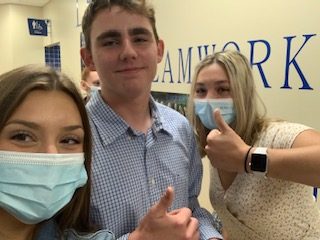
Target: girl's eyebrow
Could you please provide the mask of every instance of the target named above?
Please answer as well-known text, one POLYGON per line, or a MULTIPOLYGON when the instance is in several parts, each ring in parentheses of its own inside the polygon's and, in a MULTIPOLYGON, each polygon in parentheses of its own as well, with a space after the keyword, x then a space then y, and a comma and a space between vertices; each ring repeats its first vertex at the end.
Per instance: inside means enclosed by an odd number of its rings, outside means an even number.
MULTIPOLYGON (((4 125, 7 126, 13 124, 18 124, 23 125, 29 128, 34 129, 40 129, 41 127, 37 124, 33 122, 22 120, 13 120, 8 122, 4 125)), ((75 130, 78 129, 82 129, 84 128, 80 125, 69 125, 71 126, 67 126, 63 127, 64 130, 69 131, 75 130)))
POLYGON ((215 84, 219 85, 222 84, 228 83, 228 81, 226 78, 225 80, 221 80, 215 81, 215 84))
POLYGON ((16 124, 23 125, 29 128, 35 129, 39 129, 40 127, 39 125, 33 122, 22 120, 12 120, 8 122, 4 125, 7 126, 12 124, 16 124))
MULTIPOLYGON (((226 79, 224 80, 210 81, 208 81, 210 85, 211 84, 214 85, 219 85, 228 83, 227 84, 230 82, 226 79)), ((207 82, 206 84, 202 82, 196 82, 196 85, 202 86, 207 85, 208 85, 208 84, 207 82)))

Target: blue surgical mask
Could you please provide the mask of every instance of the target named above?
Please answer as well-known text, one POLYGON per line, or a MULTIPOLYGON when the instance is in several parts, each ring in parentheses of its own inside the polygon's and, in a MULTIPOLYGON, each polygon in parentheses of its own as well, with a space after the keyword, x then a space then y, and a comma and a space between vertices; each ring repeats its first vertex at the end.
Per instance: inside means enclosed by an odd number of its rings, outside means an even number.
POLYGON ((84 165, 84 153, 60 154, 34 153, 18 152, 0 151, 0 208, 4 209, 23 223, 30 224, 35 224, 50 218, 56 214, 61 209, 71 200, 76 189, 84 185, 87 180, 87 174, 84 165))
POLYGON ((226 98, 222 99, 194 99, 195 108, 195 112, 196 114, 200 119, 203 125, 207 128, 211 130, 217 128, 213 115, 213 113, 214 109, 219 108, 222 116, 226 123, 229 124, 235 119, 235 114, 233 104, 233 100, 230 98, 226 98))
POLYGON ((102 90, 101 89, 101 87, 100 86, 96 86, 92 85, 91 87, 90 85, 90 92, 92 93, 98 91, 102 90))

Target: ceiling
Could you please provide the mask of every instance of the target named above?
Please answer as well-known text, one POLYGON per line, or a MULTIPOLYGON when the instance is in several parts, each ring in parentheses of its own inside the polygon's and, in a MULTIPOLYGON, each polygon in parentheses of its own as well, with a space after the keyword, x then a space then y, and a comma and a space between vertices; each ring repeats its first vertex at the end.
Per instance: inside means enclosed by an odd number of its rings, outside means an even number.
POLYGON ((48 3, 51 0, 0 0, 0 5, 3 4, 18 4, 23 5, 36 6, 41 7, 48 3))

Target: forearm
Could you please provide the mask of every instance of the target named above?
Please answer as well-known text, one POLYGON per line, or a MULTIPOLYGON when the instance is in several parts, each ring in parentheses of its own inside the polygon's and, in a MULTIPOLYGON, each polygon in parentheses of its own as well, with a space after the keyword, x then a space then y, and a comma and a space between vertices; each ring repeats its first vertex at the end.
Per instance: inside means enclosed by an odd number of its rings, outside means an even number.
POLYGON ((320 147, 317 145, 313 145, 315 146, 302 147, 287 149, 268 149, 267 153, 268 159, 268 177, 271 177, 295 182, 318 187, 320 186, 320 147))
MULTIPOLYGON (((296 136, 291 146, 287 146, 287 148, 281 148, 281 144, 277 143, 279 148, 275 149, 269 147, 267 151, 268 165, 267 176, 275 178, 280 179, 291 181, 316 187, 320 186, 320 176, 319 178, 320 170, 320 133, 314 130, 310 129, 301 132, 296 136)), ((255 151, 253 149, 251 152, 255 151)))

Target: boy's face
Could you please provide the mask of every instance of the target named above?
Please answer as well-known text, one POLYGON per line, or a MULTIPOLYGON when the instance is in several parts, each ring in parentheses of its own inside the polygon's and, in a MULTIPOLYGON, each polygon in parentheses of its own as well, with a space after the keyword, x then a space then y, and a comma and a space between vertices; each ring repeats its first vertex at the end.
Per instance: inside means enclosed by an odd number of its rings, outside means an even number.
POLYGON ((85 92, 89 93, 92 86, 99 87, 100 87, 100 79, 98 73, 95 71, 90 71, 86 79, 85 80, 81 80, 81 84, 80 85, 82 90, 87 91, 85 92))
POLYGON ((105 9, 100 11, 93 22, 90 35, 91 41, 91 52, 86 49, 82 49, 82 56, 87 65, 93 69, 97 69, 102 85, 102 94, 111 97, 132 98, 149 95, 152 82, 156 74, 157 64, 161 61, 163 53, 163 43, 161 40, 157 43, 154 36, 151 24, 146 17, 136 14, 128 12, 119 7, 115 6, 110 9, 105 9))

